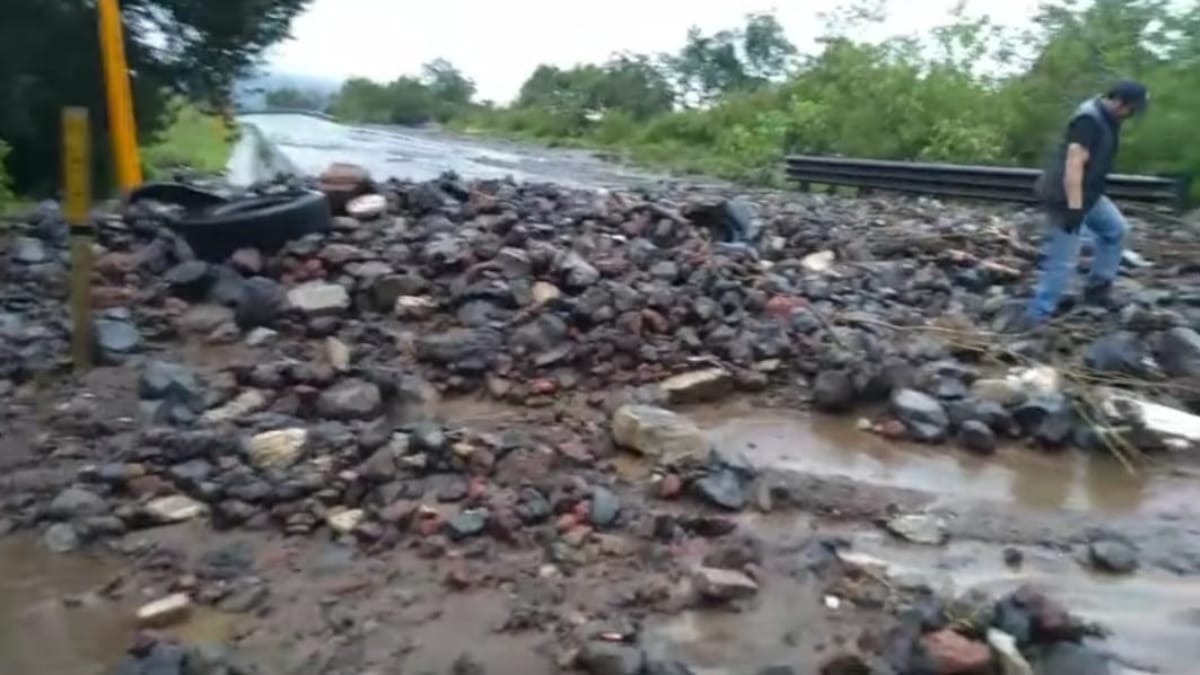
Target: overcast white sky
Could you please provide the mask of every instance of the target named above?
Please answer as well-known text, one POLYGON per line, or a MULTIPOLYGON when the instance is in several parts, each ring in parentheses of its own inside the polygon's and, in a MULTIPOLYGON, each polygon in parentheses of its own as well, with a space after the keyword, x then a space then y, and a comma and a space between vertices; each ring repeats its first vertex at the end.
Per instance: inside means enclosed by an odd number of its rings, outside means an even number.
MULTIPOLYGON (((542 62, 562 66, 601 61, 617 51, 656 53, 675 50, 683 44, 689 26, 697 25, 706 32, 739 26, 746 13, 773 10, 791 38, 803 51, 822 30, 821 14, 844 3, 838 0, 494 0, 315 0, 308 11, 294 22, 292 40, 276 47, 268 60, 275 71, 325 77, 362 76, 381 81, 419 72, 420 65, 439 56, 449 60, 477 82, 480 98, 508 102, 532 70, 542 62)), ((945 23, 956 0, 893 0, 886 32, 909 34, 945 23)), ((1039 0, 968 0, 968 11, 988 15, 998 22, 1011 25, 1027 22, 1039 0)))

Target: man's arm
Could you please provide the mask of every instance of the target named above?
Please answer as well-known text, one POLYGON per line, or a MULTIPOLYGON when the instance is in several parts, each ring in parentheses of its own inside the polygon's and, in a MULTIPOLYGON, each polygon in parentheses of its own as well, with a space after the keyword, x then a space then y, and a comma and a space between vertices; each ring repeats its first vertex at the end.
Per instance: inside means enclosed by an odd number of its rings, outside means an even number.
POLYGON ((1090 156, 1088 149, 1083 145, 1073 142, 1068 146, 1064 176, 1064 188, 1068 209, 1077 210, 1082 209, 1084 196, 1083 185, 1083 180, 1086 164, 1090 156))
POLYGON ((1090 151, 1099 130, 1096 121, 1088 117, 1080 117, 1071 124, 1068 131, 1068 145, 1063 176, 1063 185, 1068 209, 1078 210, 1083 208, 1083 179, 1086 165, 1090 157, 1090 151))

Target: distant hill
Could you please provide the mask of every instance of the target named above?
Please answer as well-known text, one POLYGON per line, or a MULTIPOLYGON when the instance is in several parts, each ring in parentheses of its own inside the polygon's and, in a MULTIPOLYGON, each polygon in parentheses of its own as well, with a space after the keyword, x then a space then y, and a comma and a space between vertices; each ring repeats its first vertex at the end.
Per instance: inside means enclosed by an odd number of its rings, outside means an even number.
POLYGON ((265 93, 278 89, 291 88, 307 91, 317 92, 325 96, 331 96, 339 90, 343 81, 339 79, 318 77, 300 74, 279 72, 264 72, 241 80, 235 85, 234 92, 235 104, 240 108, 256 108, 264 106, 265 93))

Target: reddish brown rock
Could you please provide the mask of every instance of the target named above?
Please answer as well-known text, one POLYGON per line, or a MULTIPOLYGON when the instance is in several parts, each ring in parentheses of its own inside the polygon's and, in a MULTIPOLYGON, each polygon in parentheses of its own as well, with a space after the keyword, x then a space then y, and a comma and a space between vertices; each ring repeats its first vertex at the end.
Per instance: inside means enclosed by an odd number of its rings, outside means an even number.
POLYGON ((948 629, 926 635, 921 640, 921 644, 932 664, 937 675, 987 675, 992 672, 992 655, 987 645, 981 642, 973 641, 951 630, 948 629))
POLYGON ((791 315, 794 310, 803 306, 804 302, 801 298, 790 296, 774 296, 766 303, 766 311, 772 315, 781 318, 785 318, 791 315))
POLYGON ((672 500, 677 498, 681 493, 683 486, 683 482, 681 477, 675 474, 667 474, 659 484, 659 496, 663 499, 672 500))

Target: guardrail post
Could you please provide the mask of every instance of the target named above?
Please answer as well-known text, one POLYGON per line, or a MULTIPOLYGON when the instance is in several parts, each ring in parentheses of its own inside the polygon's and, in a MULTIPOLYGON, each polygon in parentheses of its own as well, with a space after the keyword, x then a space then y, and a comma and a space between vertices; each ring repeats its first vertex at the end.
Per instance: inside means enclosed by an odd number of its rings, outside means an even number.
POLYGON ((90 219, 91 193, 91 163, 89 117, 87 108, 73 107, 62 110, 62 127, 63 213, 69 224, 70 254, 70 302, 72 326, 71 348, 75 369, 81 373, 91 367, 92 357, 90 286, 94 237, 95 231, 90 219))

